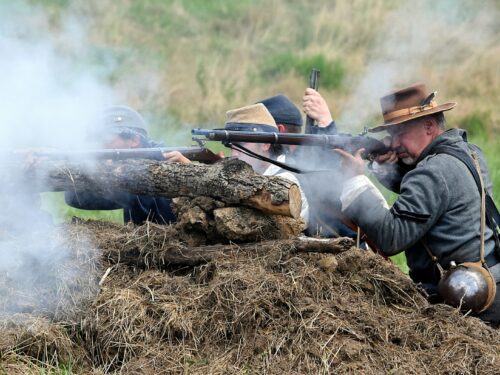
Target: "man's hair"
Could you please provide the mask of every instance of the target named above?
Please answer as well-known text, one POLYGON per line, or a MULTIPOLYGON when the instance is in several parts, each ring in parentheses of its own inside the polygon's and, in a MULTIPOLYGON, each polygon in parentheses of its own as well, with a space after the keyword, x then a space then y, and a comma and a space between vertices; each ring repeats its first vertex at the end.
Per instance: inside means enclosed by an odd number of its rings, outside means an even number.
POLYGON ((445 117, 443 112, 440 112, 432 115, 437 123, 438 127, 442 130, 445 130, 446 124, 446 122, 445 117))
POLYGON ((300 126, 294 125, 282 124, 284 127, 286 132, 289 133, 300 133, 302 132, 302 128, 300 126))
POLYGON ((270 150, 270 156, 272 159, 276 159, 276 158, 284 153, 284 150, 283 145, 279 144, 271 144, 270 150))

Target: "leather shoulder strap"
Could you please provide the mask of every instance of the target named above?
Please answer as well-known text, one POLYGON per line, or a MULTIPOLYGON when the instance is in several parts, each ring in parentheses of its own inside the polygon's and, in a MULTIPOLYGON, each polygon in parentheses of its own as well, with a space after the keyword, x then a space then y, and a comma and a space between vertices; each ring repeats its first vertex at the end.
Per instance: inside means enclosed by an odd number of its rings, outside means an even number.
MULTIPOLYGON (((452 156, 456 158, 466 165, 469 170, 473 176, 479 191, 481 195, 482 188, 480 178, 476 169, 474 165, 472 157, 468 154, 447 146, 438 146, 435 150, 435 154, 443 153, 452 156)), ((486 203, 486 217, 488 225, 494 232, 497 244, 499 244, 498 232, 500 223, 500 214, 493 200, 489 194, 485 190, 486 196, 485 195, 486 203)))

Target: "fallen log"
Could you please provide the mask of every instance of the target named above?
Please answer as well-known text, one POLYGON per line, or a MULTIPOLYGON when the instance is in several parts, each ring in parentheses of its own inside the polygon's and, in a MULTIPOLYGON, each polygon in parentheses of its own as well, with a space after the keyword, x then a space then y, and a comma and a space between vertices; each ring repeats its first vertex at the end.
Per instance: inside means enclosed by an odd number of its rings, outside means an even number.
POLYGON ((257 175, 248 164, 234 158, 227 158, 213 165, 168 163, 149 160, 112 161, 79 164, 64 162, 43 161, 27 172, 29 181, 34 181, 35 189, 39 191, 74 191, 79 192, 90 191, 104 194, 116 191, 126 191, 134 194, 155 196, 186 197, 208 196, 230 205, 242 205, 252 207, 269 214, 289 216, 296 218, 300 217, 301 205, 300 190, 296 184, 280 177, 257 175))
POLYGON ((148 269, 151 268, 163 269, 170 266, 195 266, 206 263, 220 258, 236 256, 240 252, 260 254, 270 253, 278 247, 285 249, 290 249, 290 252, 309 252, 335 254, 341 253, 350 249, 354 246, 354 242, 351 238, 319 239, 307 237, 298 237, 286 240, 266 241, 255 243, 250 243, 188 247, 181 243, 166 245, 163 249, 159 249, 154 251, 146 250, 139 244, 136 246, 128 246, 122 249, 115 249, 103 248, 103 256, 112 264, 124 264, 135 267, 148 269))

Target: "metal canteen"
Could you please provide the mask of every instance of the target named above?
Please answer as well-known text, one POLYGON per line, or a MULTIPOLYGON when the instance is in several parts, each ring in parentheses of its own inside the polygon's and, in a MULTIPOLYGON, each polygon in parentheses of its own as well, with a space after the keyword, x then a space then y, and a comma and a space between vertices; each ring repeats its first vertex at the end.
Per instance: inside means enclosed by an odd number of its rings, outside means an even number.
POLYGON ((471 310, 476 313, 483 311, 488 303, 489 291, 489 287, 487 277, 487 271, 479 265, 469 263, 456 265, 455 262, 451 262, 450 268, 441 279, 438 285, 439 292, 443 298, 446 304, 456 307, 460 307, 462 311, 467 311, 471 310))

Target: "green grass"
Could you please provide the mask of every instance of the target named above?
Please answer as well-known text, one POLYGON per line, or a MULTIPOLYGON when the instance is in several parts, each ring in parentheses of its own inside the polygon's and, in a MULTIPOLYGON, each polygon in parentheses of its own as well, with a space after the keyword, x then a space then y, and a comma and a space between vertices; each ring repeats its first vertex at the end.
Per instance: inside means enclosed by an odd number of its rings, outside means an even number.
POLYGON ((52 217, 53 222, 57 224, 69 221, 74 217, 85 219, 109 221, 121 224, 123 224, 123 210, 100 211, 98 210, 82 210, 73 208, 65 204, 64 199, 64 193, 56 192, 58 193, 41 193, 41 209, 49 213, 52 217))
POLYGON ((247 0, 241 0, 235 1, 229 0, 212 0, 208 1, 204 0, 190 0, 182 2, 182 5, 188 13, 203 21, 211 21, 218 18, 228 19, 234 19, 240 17, 247 11, 250 6, 254 6, 263 1, 247 0))
POLYGON ((496 137, 496 129, 492 128, 491 124, 493 123, 491 112, 487 111, 473 111, 459 121, 460 127, 466 129, 468 132, 468 137, 470 142, 475 144, 481 148, 487 161, 490 175, 493 186, 493 193, 496 205, 500 208, 500 156, 498 152, 500 149, 500 142, 496 137))
POLYGON ((324 54, 318 54, 310 56, 300 56, 290 52, 286 52, 273 55, 264 60, 260 68, 260 79, 264 81, 279 79, 290 74, 294 74, 302 79, 306 79, 309 75, 312 68, 320 69, 320 74, 319 85, 321 89, 332 90, 340 88, 343 82, 346 72, 343 62, 339 59, 328 59, 324 54))
POLYGON ((61 9, 67 8, 70 4, 71 0, 31 0, 28 2, 44 6, 44 7, 63 8, 61 9))
POLYGON ((390 259, 394 264, 400 268, 400 270, 406 274, 410 273, 409 272, 409 267, 408 269, 406 258, 404 253, 403 252, 399 254, 391 257, 390 258, 390 259))
POLYGON ((492 140, 487 142, 477 142, 476 144, 480 146, 485 156, 488 163, 489 173, 492 181, 493 187, 493 196, 498 209, 500 206, 500 156, 497 154, 500 149, 500 142, 492 140))
POLYGON ((489 112, 484 112, 474 111, 469 114, 460 120, 459 123, 460 127, 467 130, 470 138, 474 139, 482 143, 486 143, 488 139, 488 136, 491 130, 488 125, 491 123, 491 116, 489 112))

